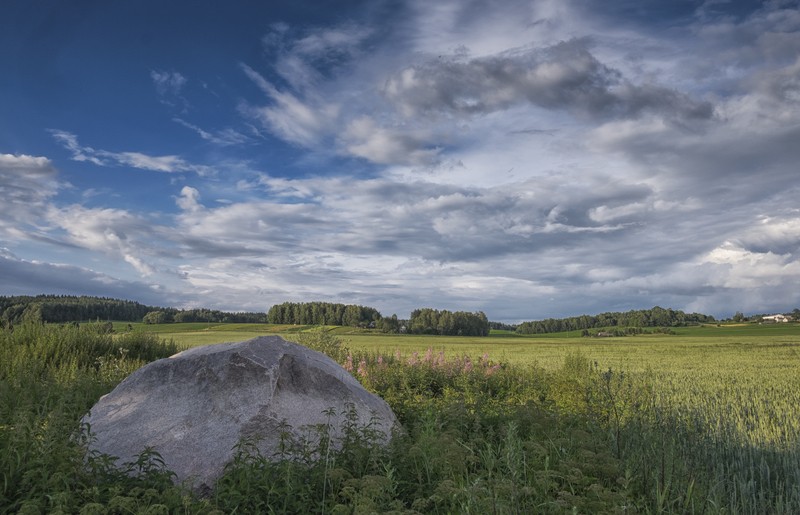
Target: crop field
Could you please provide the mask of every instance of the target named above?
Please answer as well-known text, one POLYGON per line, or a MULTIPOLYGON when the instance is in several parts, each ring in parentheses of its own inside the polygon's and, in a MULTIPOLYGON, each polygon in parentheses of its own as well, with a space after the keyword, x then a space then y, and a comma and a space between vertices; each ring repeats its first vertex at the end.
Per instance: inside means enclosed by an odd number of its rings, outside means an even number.
POLYGON ((341 328, 255 324, 176 324, 150 325, 115 323, 115 335, 98 334, 90 327, 28 326, 0 333, 0 513, 686 513, 800 513, 800 325, 730 325, 675 328, 675 333, 608 338, 583 338, 574 333, 528 336, 498 333, 483 338, 378 334, 341 328), (110 469, 102 456, 84 459, 77 434, 79 417, 104 393, 141 364, 190 346, 240 340, 277 333, 328 353, 370 389, 388 401, 407 432, 387 449, 376 449, 366 440, 326 461, 274 464, 259 456, 240 456, 210 498, 197 498, 173 484, 157 459, 122 474, 110 469))

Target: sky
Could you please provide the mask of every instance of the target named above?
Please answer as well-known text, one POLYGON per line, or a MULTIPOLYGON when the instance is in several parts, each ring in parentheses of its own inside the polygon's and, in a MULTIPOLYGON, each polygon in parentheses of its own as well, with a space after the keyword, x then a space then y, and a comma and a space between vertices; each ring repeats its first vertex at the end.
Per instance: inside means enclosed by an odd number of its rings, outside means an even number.
POLYGON ((725 318, 733 315, 791 311, 800 305, 800 8, 798 1, 568 0, 235 1, 9 1, 0 4, 0 295, 55 294, 97 295, 181 308, 204 307, 229 311, 264 311, 276 303, 318 301, 360 304, 405 318, 416 307, 483 312, 493 321, 514 322, 661 306, 725 318))

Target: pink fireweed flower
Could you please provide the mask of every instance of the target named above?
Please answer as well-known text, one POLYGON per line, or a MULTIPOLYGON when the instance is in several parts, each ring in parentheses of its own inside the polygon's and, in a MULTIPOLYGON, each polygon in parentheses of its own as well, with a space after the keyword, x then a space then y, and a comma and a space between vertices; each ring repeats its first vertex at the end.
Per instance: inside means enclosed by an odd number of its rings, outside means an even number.
POLYGON ((473 364, 469 358, 466 358, 465 360, 463 369, 465 373, 467 373, 471 372, 473 368, 473 364))
POLYGON ((383 355, 379 355, 377 359, 377 363, 380 367, 381 366, 384 364, 384 360, 383 355))
POLYGON ((408 360, 408 364, 413 366, 414 365, 418 364, 419 360, 418 359, 418 352, 413 352, 411 357, 408 360))
POLYGON ((348 372, 352 372, 354 368, 353 365, 353 358, 351 354, 348 354, 345 362, 344 367, 348 372))
POLYGON ((362 358, 359 363, 357 371, 358 375, 362 377, 368 377, 367 364, 364 358, 362 358))
POLYGON ((426 352, 424 361, 429 364, 433 363, 433 352, 432 348, 429 347, 426 352))

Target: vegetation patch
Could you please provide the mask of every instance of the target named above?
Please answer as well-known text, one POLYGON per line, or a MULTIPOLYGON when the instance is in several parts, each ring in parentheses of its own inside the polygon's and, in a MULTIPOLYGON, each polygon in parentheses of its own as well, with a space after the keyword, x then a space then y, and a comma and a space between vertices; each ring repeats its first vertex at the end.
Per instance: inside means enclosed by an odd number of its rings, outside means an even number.
MULTIPOLYGON (((304 458, 283 460, 260 456, 248 442, 241 442, 235 459, 210 497, 199 498, 173 482, 157 453, 147 449, 123 471, 112 468, 108 456, 86 455, 78 421, 97 399, 143 363, 180 351, 178 344, 135 330, 127 334, 110 334, 95 326, 24 324, 0 330, 0 513, 391 513, 796 513, 800 511, 800 378, 796 336, 703 336, 699 327, 692 334, 631 336, 617 340, 572 339, 353 335, 345 341, 330 332, 310 329, 295 333, 300 342, 334 357, 367 387, 388 401, 406 429, 387 448, 376 445, 368 429, 344 427, 347 443, 341 451, 330 450, 323 437, 315 445, 286 439, 284 449, 304 458)), ((207 331, 211 336, 226 337, 228 332, 207 331)))

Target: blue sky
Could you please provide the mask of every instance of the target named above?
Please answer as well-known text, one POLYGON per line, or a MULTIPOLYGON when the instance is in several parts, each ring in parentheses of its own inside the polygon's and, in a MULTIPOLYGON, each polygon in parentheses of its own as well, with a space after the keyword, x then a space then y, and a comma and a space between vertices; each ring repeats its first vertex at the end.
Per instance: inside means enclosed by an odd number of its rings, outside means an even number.
POLYGON ((791 310, 800 305, 800 18, 799 2, 649 1, 451 1, 335 2, 33 2, 11 0, 0 7, 0 294, 83 294, 127 298, 154 305, 262 311, 279 302, 315 300, 364 304, 402 317, 419 307, 486 312, 490 319, 509 322, 661 306, 721 316, 791 310))

